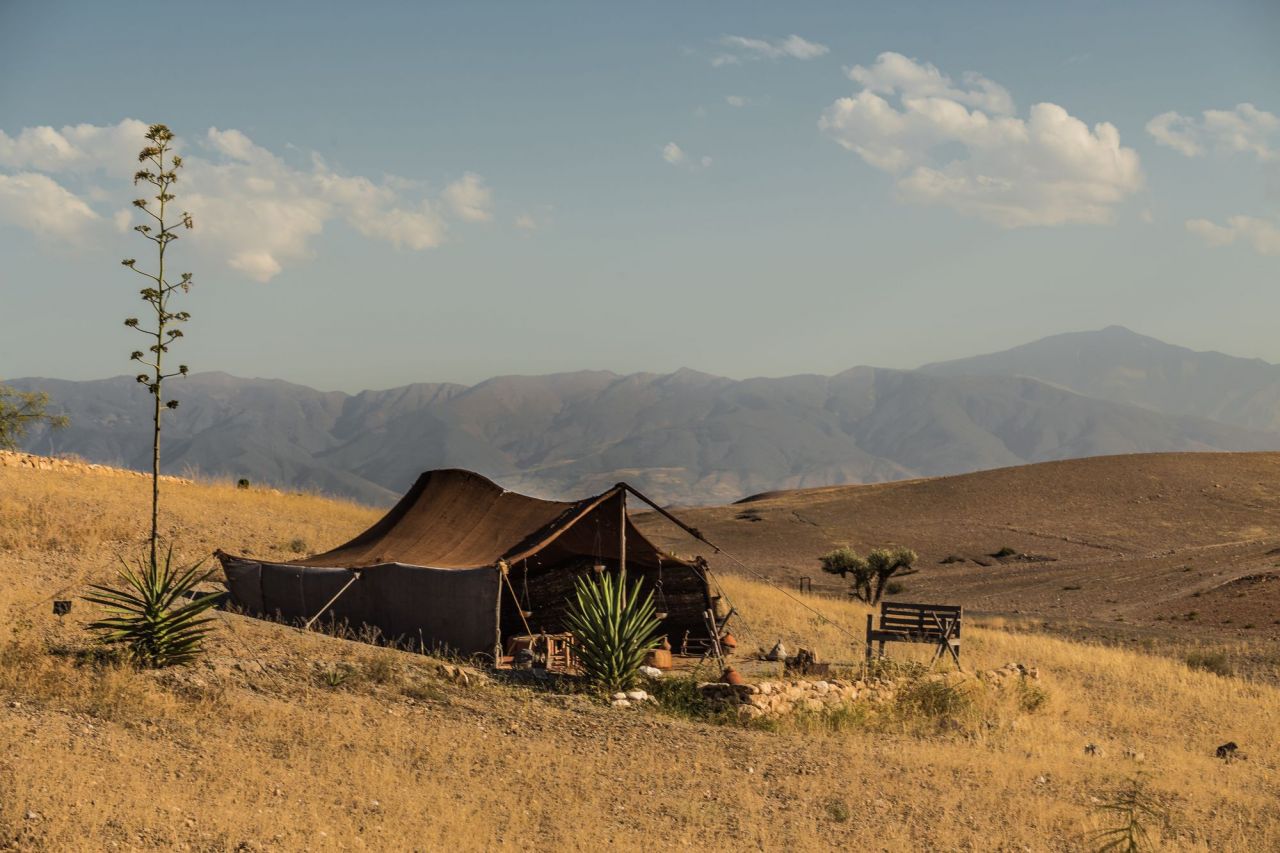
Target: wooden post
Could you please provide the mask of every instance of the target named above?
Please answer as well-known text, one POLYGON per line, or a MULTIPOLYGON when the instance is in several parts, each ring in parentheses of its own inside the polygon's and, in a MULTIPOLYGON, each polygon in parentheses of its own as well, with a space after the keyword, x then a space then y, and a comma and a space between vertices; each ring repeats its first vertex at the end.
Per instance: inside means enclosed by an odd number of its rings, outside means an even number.
POLYGON ((621 596, 623 607, 627 605, 626 531, 627 521, 626 498, 626 489, 619 489, 620 507, 620 532, 619 555, 620 577, 622 587, 621 596))
POLYGON ((872 613, 867 613, 866 636, 866 641, 865 658, 868 663, 871 661, 873 652, 871 639, 873 630, 873 624, 874 618, 872 613))

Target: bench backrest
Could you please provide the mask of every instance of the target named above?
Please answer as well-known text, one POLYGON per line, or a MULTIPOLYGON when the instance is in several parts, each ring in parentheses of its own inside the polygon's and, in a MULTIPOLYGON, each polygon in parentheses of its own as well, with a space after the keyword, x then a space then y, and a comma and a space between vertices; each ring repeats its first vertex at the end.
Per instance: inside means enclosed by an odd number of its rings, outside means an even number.
POLYGON ((960 633, 962 607, 958 605, 940 605, 881 601, 879 630, 925 637, 935 637, 941 634, 939 624, 946 626, 950 623, 955 623, 950 636, 958 637, 960 633))

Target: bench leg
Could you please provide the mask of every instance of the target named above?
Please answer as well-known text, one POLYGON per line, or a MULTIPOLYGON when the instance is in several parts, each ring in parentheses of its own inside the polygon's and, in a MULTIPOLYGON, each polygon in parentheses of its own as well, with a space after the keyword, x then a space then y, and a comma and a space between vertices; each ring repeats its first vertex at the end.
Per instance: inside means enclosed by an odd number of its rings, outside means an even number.
POLYGON ((869 664, 871 661, 873 652, 871 639, 873 627, 873 615, 868 613, 866 621, 865 661, 869 664))

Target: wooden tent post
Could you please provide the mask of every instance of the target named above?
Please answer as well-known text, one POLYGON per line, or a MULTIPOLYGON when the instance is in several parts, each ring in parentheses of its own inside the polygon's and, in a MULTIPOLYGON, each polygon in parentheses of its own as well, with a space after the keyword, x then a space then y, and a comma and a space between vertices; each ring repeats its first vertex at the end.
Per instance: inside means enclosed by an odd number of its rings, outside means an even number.
POLYGON ((620 533, 619 554, 620 576, 622 589, 621 594, 623 608, 627 603, 626 535, 627 518, 626 499, 626 489, 619 489, 620 503, 620 533))

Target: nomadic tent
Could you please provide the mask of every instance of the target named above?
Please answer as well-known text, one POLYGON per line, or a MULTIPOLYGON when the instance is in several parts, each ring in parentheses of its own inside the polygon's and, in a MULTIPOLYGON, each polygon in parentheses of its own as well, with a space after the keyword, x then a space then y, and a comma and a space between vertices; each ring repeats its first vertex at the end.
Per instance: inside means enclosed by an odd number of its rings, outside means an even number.
POLYGON ((346 544, 312 557, 276 563, 218 552, 232 600, 249 613, 305 621, 323 610, 325 619, 345 620, 350 626, 375 625, 384 638, 427 649, 500 656, 505 637, 532 632, 553 633, 561 631, 577 577, 595 571, 616 571, 624 558, 629 581, 643 577, 642 591, 653 591, 658 611, 664 612, 662 630, 673 644, 709 638, 704 613, 714 605, 702 565, 662 553, 633 526, 627 514, 626 493, 640 494, 621 483, 598 495, 574 502, 547 501, 507 491, 477 473, 447 468, 422 474, 404 497, 381 520, 346 544))

